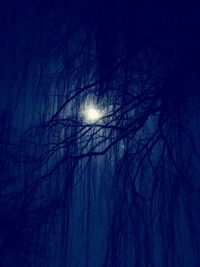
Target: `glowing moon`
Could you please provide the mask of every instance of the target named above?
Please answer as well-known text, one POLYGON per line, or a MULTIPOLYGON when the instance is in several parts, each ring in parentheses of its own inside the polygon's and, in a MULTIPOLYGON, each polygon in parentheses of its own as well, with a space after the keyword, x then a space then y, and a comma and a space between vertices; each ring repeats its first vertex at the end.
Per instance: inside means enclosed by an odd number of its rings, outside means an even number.
POLYGON ((90 123, 93 123, 99 120, 102 116, 101 111, 96 107, 92 105, 87 106, 85 107, 84 116, 86 121, 90 123))

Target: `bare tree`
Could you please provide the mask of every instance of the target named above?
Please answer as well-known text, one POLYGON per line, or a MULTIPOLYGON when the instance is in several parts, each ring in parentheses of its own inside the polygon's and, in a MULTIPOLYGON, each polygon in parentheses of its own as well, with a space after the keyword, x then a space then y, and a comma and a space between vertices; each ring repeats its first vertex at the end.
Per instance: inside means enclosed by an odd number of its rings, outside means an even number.
POLYGON ((200 23, 198 12, 194 9, 173 9, 169 6, 130 5, 129 1, 110 3, 95 1, 77 1, 71 2, 46 0, 29 3, 21 1, 2 5, 1 50, 1 62, 5 62, 5 68, 1 67, 0 81, 1 85, 0 168, 0 261, 3 266, 136 266, 197 266, 199 262, 199 251, 200 233, 198 228, 199 216, 199 128, 198 124, 199 110, 199 41, 198 34, 200 23), (93 111, 91 119, 87 113, 93 111))

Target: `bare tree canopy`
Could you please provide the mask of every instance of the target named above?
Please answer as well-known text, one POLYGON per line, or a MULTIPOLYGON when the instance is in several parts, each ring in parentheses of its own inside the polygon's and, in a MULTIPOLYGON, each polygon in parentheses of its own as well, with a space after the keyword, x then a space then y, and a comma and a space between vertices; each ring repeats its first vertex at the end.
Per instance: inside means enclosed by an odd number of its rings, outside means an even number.
POLYGON ((15 266, 26 267, 84 267, 199 267, 200 257, 200 121, 200 15, 198 7, 174 4, 137 3, 126 0, 107 1, 91 0, 80 1, 50 0, 38 1, 9 0, 0 4, 0 70, 0 254, 0 266, 5 267, 15 266))

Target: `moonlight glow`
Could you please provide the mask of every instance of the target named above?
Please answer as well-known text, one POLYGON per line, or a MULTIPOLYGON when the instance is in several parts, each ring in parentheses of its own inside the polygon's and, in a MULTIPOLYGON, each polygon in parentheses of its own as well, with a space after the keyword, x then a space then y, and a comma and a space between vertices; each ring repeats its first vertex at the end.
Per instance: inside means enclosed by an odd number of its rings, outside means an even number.
POLYGON ((97 121, 102 117, 102 113, 101 112, 98 108, 93 105, 90 105, 85 107, 84 116, 86 121, 90 123, 93 123, 97 121))

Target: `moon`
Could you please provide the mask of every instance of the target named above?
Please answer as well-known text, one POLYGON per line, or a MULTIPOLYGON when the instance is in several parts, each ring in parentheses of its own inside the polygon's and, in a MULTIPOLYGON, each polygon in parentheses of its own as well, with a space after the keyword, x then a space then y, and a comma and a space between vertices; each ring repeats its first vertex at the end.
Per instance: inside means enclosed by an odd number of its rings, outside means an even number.
POLYGON ((89 105, 85 107, 84 114, 85 120, 89 123, 95 123, 97 121, 102 117, 102 113, 100 109, 99 109, 94 105, 89 105))

